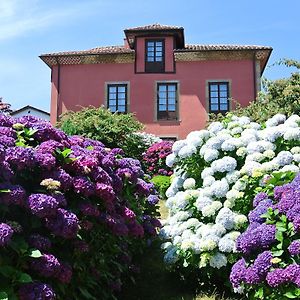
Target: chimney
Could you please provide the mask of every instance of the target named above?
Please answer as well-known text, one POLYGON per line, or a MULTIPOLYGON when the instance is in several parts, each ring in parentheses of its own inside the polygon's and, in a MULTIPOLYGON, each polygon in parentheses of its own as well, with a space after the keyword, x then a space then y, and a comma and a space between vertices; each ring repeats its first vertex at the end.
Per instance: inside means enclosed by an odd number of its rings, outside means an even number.
POLYGON ((124 45, 125 49, 130 49, 130 47, 126 38, 124 38, 124 45))

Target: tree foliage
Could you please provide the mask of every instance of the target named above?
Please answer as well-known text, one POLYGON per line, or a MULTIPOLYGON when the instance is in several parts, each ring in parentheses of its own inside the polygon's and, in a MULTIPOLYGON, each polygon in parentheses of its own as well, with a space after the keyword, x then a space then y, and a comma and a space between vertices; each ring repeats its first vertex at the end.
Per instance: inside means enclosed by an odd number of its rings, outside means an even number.
POLYGON ((10 114, 12 111, 10 107, 11 107, 11 104, 3 102, 3 97, 0 97, 0 113, 3 113, 10 114))
MULTIPOLYGON (((300 62, 289 59, 282 59, 274 65, 284 65, 287 67, 294 67, 298 70, 296 72, 292 72, 290 77, 274 80, 263 79, 263 85, 264 91, 260 92, 256 100, 252 102, 246 107, 241 107, 238 102, 234 114, 240 116, 244 115, 249 117, 253 120, 260 123, 265 121, 275 114, 280 113, 287 115, 296 114, 300 114, 300 75, 299 71, 300 67, 300 62)), ((224 116, 220 114, 216 115, 212 114, 210 116, 210 120, 214 121, 218 120, 222 120, 224 116)))

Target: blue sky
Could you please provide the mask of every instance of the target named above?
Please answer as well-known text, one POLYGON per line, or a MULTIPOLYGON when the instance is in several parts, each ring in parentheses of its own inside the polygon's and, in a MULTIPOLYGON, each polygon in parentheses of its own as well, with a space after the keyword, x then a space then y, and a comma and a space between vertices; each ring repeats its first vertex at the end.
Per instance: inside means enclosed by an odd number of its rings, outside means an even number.
MULTIPOLYGON (((67 50, 83 50, 99 46, 114 45, 119 45, 123 43, 123 29, 138 26, 155 23, 183 26, 185 30, 185 37, 186 43, 195 44, 246 44, 270 46, 274 48, 269 65, 284 57, 300 60, 300 33, 299 18, 300 0, 271 1, 253 0, 249 1, 235 0, 171 0, 104 0, 50 0, 0 0, 0 95, 16 109, 29 104, 48 111, 50 103, 50 69, 38 58, 39 54, 67 50)), ((288 76, 290 71, 282 67, 267 68, 264 74, 267 78, 274 79, 288 76)))

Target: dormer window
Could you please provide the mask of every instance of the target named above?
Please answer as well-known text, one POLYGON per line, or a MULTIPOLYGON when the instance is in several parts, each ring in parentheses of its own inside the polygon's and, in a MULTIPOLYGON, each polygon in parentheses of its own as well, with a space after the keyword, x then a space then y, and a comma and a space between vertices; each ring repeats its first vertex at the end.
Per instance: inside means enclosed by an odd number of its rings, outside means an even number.
POLYGON ((148 39, 145 42, 145 51, 146 49, 145 58, 145 71, 151 73, 163 73, 165 70, 165 49, 164 40, 160 40, 148 39))

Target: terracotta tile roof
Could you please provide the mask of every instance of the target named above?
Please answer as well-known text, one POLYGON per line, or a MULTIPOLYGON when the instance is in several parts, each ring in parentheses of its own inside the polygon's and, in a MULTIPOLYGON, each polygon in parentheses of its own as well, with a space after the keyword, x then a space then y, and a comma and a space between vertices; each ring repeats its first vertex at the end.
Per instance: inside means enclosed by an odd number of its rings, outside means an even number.
POLYGON ((126 48, 123 46, 107 46, 103 47, 98 47, 87 50, 73 51, 69 51, 59 52, 53 53, 43 54, 39 57, 50 56, 61 56, 76 55, 80 55, 107 54, 113 54, 130 53, 134 53, 134 50, 126 48))
POLYGON ((271 47, 255 45, 225 45, 221 44, 209 45, 190 45, 186 44, 184 48, 180 49, 178 49, 174 50, 179 52, 183 51, 185 52, 192 51, 210 51, 215 50, 213 51, 228 50, 272 50, 272 48, 271 47))
POLYGON ((136 31, 153 30, 170 30, 183 29, 183 27, 176 26, 164 25, 157 23, 153 24, 151 24, 143 26, 136 27, 130 28, 125 29, 124 31, 136 31))

